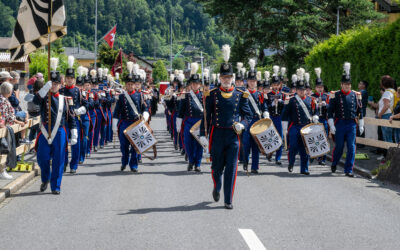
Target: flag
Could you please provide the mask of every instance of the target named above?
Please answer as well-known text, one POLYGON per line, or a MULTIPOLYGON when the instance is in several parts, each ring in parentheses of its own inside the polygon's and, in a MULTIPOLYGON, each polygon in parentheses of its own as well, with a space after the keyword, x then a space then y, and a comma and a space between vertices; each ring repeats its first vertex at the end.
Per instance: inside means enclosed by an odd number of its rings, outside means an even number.
POLYGON ((104 39, 111 48, 113 48, 114 43, 115 39, 116 31, 116 26, 114 26, 104 37, 104 39))
POLYGON ((29 54, 39 48, 48 44, 50 39, 50 43, 67 34, 64 0, 22 0, 22 2, 19 7, 17 20, 11 40, 9 48, 11 55, 10 61, 14 61, 17 60, 25 55, 29 54), (49 15, 51 7, 51 1, 52 1, 52 15, 49 15))
POLYGON ((112 75, 115 76, 115 72, 116 74, 117 72, 121 74, 122 74, 123 70, 122 67, 123 63, 122 58, 122 49, 120 49, 119 53, 111 70, 112 75))

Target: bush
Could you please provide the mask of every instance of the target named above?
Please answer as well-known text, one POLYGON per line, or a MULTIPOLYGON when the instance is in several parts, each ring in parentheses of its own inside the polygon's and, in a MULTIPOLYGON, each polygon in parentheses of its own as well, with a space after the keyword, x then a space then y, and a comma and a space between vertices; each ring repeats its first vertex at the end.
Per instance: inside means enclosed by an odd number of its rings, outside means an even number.
POLYGON ((400 20, 391 24, 379 25, 372 27, 360 27, 356 29, 347 31, 338 36, 333 36, 329 39, 317 45, 313 48, 305 59, 306 64, 310 71, 317 67, 322 67, 322 73, 321 77, 330 90, 335 90, 340 89, 340 81, 344 62, 349 61, 352 65, 351 70, 353 89, 357 89, 357 85, 360 80, 367 80, 370 84, 368 90, 376 99, 380 99, 380 92, 379 88, 381 75, 389 75, 396 79, 400 79, 400 72, 397 67, 400 63, 400 20))

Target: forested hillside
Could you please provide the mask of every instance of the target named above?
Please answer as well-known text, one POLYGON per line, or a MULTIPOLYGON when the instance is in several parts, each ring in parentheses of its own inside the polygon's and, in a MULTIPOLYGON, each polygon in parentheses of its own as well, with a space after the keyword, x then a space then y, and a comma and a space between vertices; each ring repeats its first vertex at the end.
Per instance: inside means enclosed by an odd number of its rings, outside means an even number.
MULTIPOLYGON (((174 53, 178 52, 185 45, 190 44, 203 49, 207 53, 213 57, 223 43, 232 43, 232 38, 228 35, 217 31, 214 21, 209 15, 204 13, 201 5, 191 0, 98 0, 98 37, 100 38, 117 23, 117 35, 115 47, 134 52, 139 55, 165 57, 169 56, 170 27, 171 17, 173 24, 174 53)), ((79 45, 84 48, 94 49, 95 6, 95 0, 64 0, 66 6, 68 34, 62 41, 65 46, 79 45)), ((19 5, 22 0, 0 0, 0 36, 11 36, 19 5)))

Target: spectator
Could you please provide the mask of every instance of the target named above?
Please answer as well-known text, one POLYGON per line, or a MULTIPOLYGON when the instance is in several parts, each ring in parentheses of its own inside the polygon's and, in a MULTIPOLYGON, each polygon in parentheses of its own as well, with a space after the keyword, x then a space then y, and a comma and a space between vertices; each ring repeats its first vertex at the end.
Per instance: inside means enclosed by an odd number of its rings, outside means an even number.
MULTIPOLYGON (((393 120, 400 120, 400 100, 395 107, 393 111, 393 115, 389 118, 389 121, 392 123, 393 120)), ((395 141, 396 143, 400 143, 400 128, 396 128, 394 129, 395 141)), ((396 94, 399 100, 400 98, 400 87, 398 87, 397 90, 396 94)))
MULTIPOLYGON (((8 100, 8 99, 11 95, 13 91, 13 86, 11 83, 7 82, 3 82, 0 86, 0 108, 1 118, 4 122, 4 126, 16 124, 22 125, 22 127, 25 123, 17 120, 16 118, 14 109, 8 100)), ((1 165, 0 168, 0 178, 5 179, 12 179, 13 177, 6 172, 5 167, 6 166, 1 165)))
MULTIPOLYGON (((33 101, 29 101, 27 107, 28 105, 28 112, 30 117, 36 117, 40 116, 40 106, 33 103, 33 101)), ((40 129, 39 128, 39 124, 35 124, 37 125, 32 126, 30 130, 29 137, 29 141, 33 141, 36 137, 40 129)), ((33 85, 33 94, 37 94, 39 90, 43 87, 44 83, 43 80, 39 80, 38 78, 33 85)))
POLYGON ((6 81, 10 81, 11 80, 11 76, 9 72, 5 71, 1 71, 3 72, 0 72, 0 84, 6 81))
POLYGON ((31 92, 33 88, 33 86, 36 80, 40 80, 44 81, 44 78, 42 73, 38 72, 39 73, 36 73, 33 77, 28 80, 27 85, 27 90, 28 88, 29 92, 31 92))
MULTIPOLYGON (((382 96, 378 104, 378 113, 377 117, 380 119, 384 119, 389 120, 389 119, 392 115, 392 109, 394 105, 394 101, 395 97, 394 95, 395 91, 391 88, 394 86, 394 81, 390 76, 386 75, 381 78, 381 86, 385 91, 382 96)), ((393 128, 387 127, 382 127, 383 139, 384 141, 389 142, 393 142, 393 128)))
MULTIPOLYGON (((358 87, 359 91, 361 92, 362 100, 362 107, 363 117, 366 117, 366 110, 368 103, 368 94, 367 89, 369 84, 367 81, 363 80, 359 82, 358 87)), ((363 137, 364 139, 365 135, 365 129, 364 132, 361 134, 359 134, 359 130, 357 130, 357 136, 363 137)), ((365 146, 361 144, 358 144, 357 147, 362 148, 365 146)))

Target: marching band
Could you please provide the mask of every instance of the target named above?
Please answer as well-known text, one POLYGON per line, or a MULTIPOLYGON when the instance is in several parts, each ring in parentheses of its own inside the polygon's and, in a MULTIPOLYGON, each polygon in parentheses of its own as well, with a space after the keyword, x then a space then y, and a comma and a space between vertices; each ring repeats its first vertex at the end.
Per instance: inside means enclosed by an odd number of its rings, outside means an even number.
POLYGON ((79 164, 83 164, 86 158, 112 141, 114 132, 120 141, 121 161, 121 172, 128 166, 132 172, 137 172, 142 157, 155 158, 157 141, 149 125, 152 113, 156 113, 158 102, 164 104, 167 129, 171 136, 172 143, 188 163, 187 171, 201 172, 202 158, 211 161, 211 174, 213 182, 212 198, 217 202, 220 198, 220 192, 223 191, 225 208, 232 209, 233 197, 239 161, 248 174, 249 166, 252 174, 258 174, 260 154, 272 161, 273 154, 276 165, 282 165, 281 159, 284 148, 288 153, 288 172, 293 172, 297 154, 300 154, 300 174, 310 175, 309 164, 316 158, 321 166, 326 164, 326 155, 330 150, 329 135, 333 136, 335 143, 332 159, 331 172, 335 172, 346 141, 347 149, 345 176, 353 177, 353 168, 355 157, 355 140, 357 128, 362 134, 364 127, 360 93, 351 90, 350 63, 345 62, 340 91, 325 92, 321 68, 315 68, 316 81, 314 94, 310 82, 310 74, 300 67, 293 76, 289 84, 285 67, 273 66, 272 73, 257 71, 255 59, 250 59, 248 72, 242 62, 238 62, 236 74, 230 61, 230 46, 224 45, 221 51, 225 61, 220 66, 219 74, 212 73, 207 69, 200 73, 198 64, 192 62, 187 82, 183 71, 175 70, 170 77, 170 85, 160 99, 157 92, 148 85, 145 73, 138 64, 127 62, 125 74, 122 78, 126 84, 120 84, 119 73, 113 77, 108 74, 108 69, 89 69, 79 66, 75 75, 73 56, 68 58, 68 68, 65 75, 65 86, 61 87, 57 58, 51 58, 50 81, 35 95, 34 102, 41 106, 41 132, 36 143, 38 164, 42 170, 42 184, 39 190, 46 191, 49 182, 53 194, 60 194, 62 176, 69 164, 70 174, 75 174, 79 164), (145 153, 153 147, 154 157, 148 157, 145 153), (46 120, 51 113, 51 124, 46 120), (68 152, 69 144, 71 153, 70 158, 68 152), (46 98, 49 92, 51 99, 46 98))

